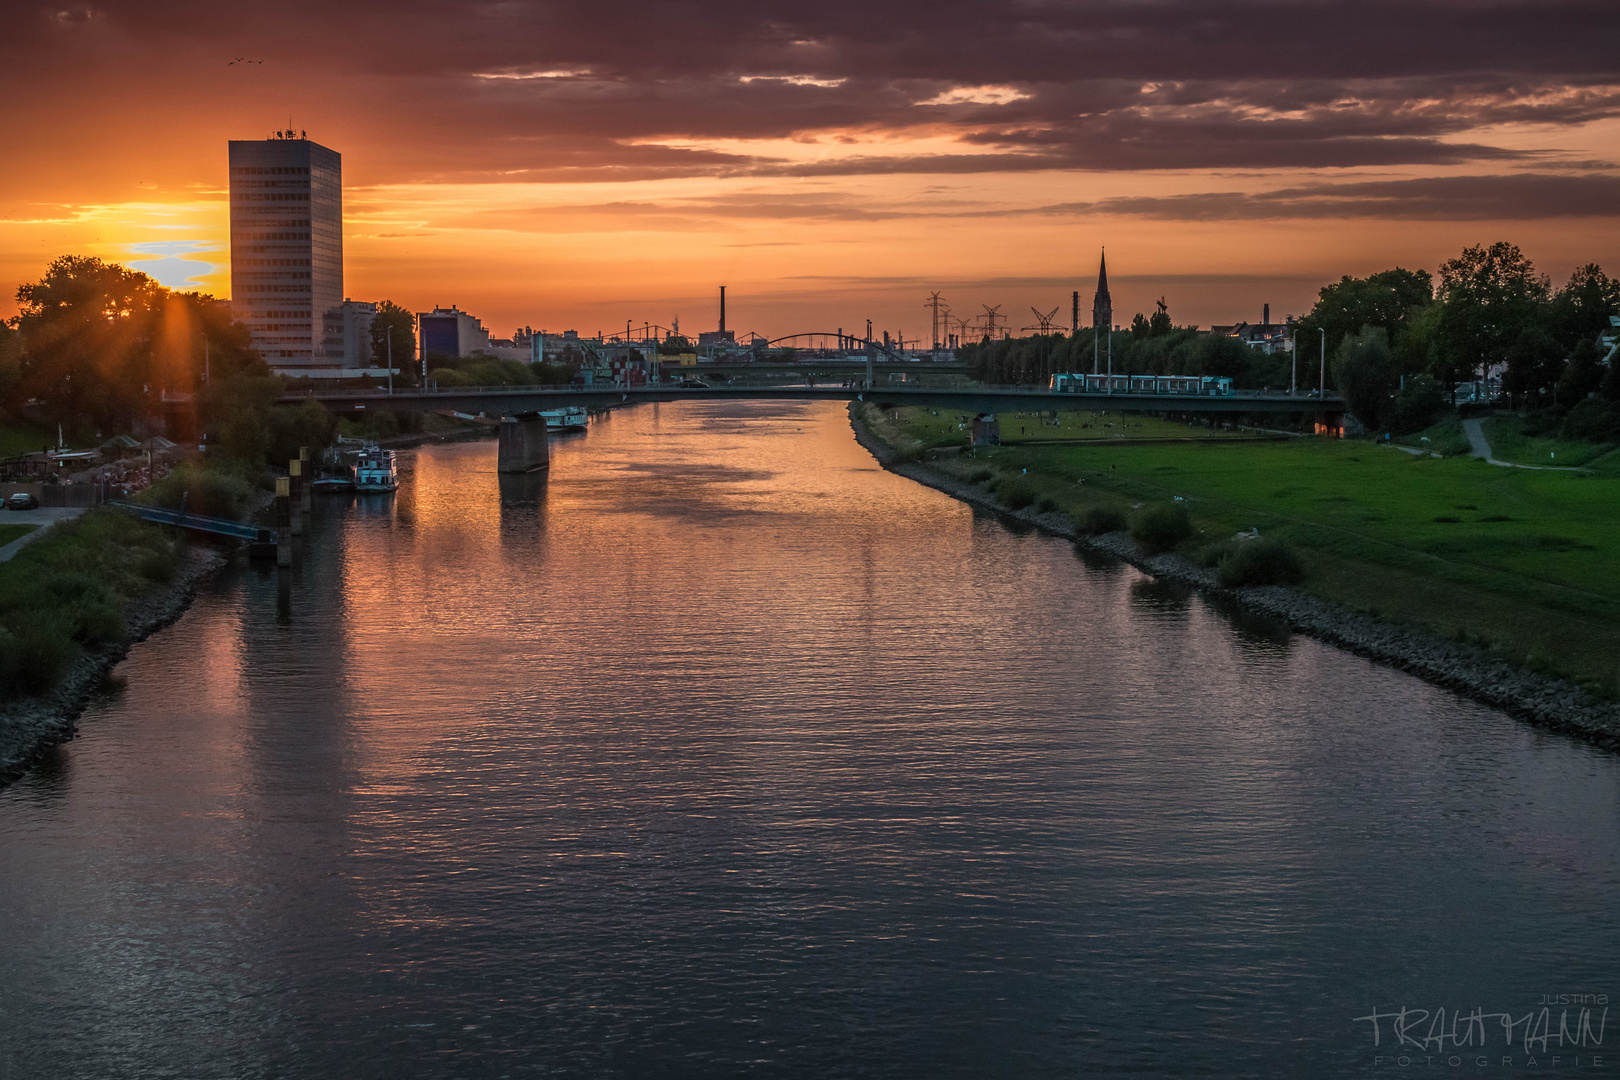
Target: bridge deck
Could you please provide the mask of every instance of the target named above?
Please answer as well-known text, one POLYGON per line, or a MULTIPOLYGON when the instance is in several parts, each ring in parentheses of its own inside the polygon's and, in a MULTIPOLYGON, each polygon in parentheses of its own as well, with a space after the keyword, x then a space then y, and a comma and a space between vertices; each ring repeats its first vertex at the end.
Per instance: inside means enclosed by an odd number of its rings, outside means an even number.
POLYGON ((832 386, 795 386, 683 388, 659 385, 639 388, 505 386, 369 391, 318 391, 286 394, 280 401, 291 404, 313 399, 337 411, 388 410, 452 410, 496 416, 576 406, 601 407, 638 402, 786 400, 862 400, 884 404, 943 408, 976 413, 1058 410, 1063 411, 1100 410, 1193 412, 1227 414, 1254 413, 1340 413, 1346 410, 1341 398, 1241 391, 1230 397, 1183 394, 1054 392, 1046 389, 999 387, 944 389, 883 385, 870 390, 832 386))

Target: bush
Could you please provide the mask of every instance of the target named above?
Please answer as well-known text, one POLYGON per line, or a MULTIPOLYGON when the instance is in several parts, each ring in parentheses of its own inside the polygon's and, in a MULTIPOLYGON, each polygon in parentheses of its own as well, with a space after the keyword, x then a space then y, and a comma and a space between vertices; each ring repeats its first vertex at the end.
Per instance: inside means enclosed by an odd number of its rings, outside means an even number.
POLYGON ((996 484, 994 490, 998 499, 1011 510, 1020 510, 1034 503, 1037 496, 1029 482, 1021 474, 1005 477, 996 484))
POLYGON ((1394 435, 1405 435, 1425 430, 1438 421, 1446 406, 1444 395, 1435 380, 1426 374, 1406 378, 1404 387, 1398 391, 1388 408, 1385 421, 1388 428, 1394 435))
POLYGON ((1101 535, 1122 530, 1128 526, 1125 514, 1113 506, 1093 506, 1085 509, 1075 519, 1075 525, 1080 532, 1087 535, 1101 535))
POLYGON ((161 550, 153 550, 141 556, 136 568, 138 573, 155 583, 167 583, 173 579, 178 569, 179 561, 178 554, 171 548, 161 550))
POLYGON ((1058 510, 1058 503, 1052 498, 1048 496, 1039 498, 1036 504, 1036 509, 1041 513, 1050 513, 1058 510))
POLYGON ((73 640, 71 620, 64 611, 41 611, 13 631, 0 631, 0 677, 8 689, 35 695, 50 689, 63 677, 68 666, 78 653, 78 647, 73 640))
POLYGON ((1528 413, 1524 416, 1521 431, 1525 436, 1542 436, 1556 432, 1563 421, 1563 413, 1556 409, 1548 408, 1528 413))
POLYGON ((1581 401, 1572 408, 1560 427, 1560 436, 1567 440, 1600 443, 1620 441, 1620 407, 1600 398, 1588 398, 1581 401))
POLYGON ((184 498, 186 511, 205 516, 239 519, 244 515, 255 496, 255 485, 241 473, 224 464, 186 462, 152 485, 140 498, 148 504, 178 510, 184 498))
POLYGON ((1178 503, 1149 505, 1137 512, 1130 520, 1130 534, 1148 553, 1158 553, 1172 550, 1192 535, 1194 530, 1189 516, 1184 506, 1178 503))
POLYGON ((1267 538, 1232 544, 1217 566, 1217 577, 1221 585, 1227 587, 1296 584, 1303 578, 1303 567, 1293 550, 1279 541, 1267 538))
POLYGON ((1193 555, 1194 562, 1201 567, 1214 568, 1238 546, 1238 542, 1230 540, 1223 540, 1201 545, 1193 555))
POLYGON ((969 481, 975 483, 982 483, 988 481, 993 478, 994 474, 993 470, 982 467, 972 471, 968 477, 969 481))

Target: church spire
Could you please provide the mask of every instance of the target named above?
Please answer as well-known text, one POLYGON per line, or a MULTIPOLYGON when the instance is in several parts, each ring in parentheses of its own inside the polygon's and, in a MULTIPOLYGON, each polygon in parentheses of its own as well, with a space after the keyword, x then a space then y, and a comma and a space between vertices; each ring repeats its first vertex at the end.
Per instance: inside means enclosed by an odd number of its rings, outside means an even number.
POLYGON ((1104 249, 1100 266, 1097 289, 1094 297, 1093 312, 1093 327, 1099 329, 1109 329, 1112 324, 1111 298, 1108 287, 1106 269, 1106 254, 1104 249))

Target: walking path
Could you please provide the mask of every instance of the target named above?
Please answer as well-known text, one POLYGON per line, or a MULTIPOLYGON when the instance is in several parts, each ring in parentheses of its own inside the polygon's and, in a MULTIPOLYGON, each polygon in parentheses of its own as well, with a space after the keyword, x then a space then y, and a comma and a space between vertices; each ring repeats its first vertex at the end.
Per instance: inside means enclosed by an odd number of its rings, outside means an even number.
POLYGON ((7 511, 0 519, 0 524, 34 524, 38 527, 14 541, 0 548, 0 562, 8 561, 28 544, 47 534, 57 522, 71 519, 83 513, 85 508, 73 507, 41 507, 33 510, 23 511, 7 511))
POLYGON ((1461 421, 1471 446, 1471 456, 1483 459, 1489 464, 1499 466, 1544 471, 1582 471, 1576 467, 1563 467, 1526 465, 1499 460, 1493 457, 1490 445, 1483 431, 1483 418, 1474 418, 1461 421))

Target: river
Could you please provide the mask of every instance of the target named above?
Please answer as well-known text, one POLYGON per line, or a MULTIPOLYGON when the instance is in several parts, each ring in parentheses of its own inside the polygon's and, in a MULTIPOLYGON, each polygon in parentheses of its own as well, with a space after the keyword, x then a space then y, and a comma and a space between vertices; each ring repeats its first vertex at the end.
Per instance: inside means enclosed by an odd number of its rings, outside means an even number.
POLYGON ((0 796, 0 1077, 1124 1076, 1612 1075, 1619 1053, 1506 1036, 1495 1014, 1538 1014, 1543 994, 1620 992, 1620 760, 1275 626, 1230 617, 1203 600, 1041 534, 1022 532, 874 465, 836 404, 682 404, 625 409, 554 445, 550 476, 498 477, 490 441, 406 451, 397 496, 321 501, 295 571, 228 570, 176 624, 134 648, 71 742, 0 796), (1446 1009, 1453 1042, 1409 1018, 1405 1047, 1384 1012, 1446 1009))

